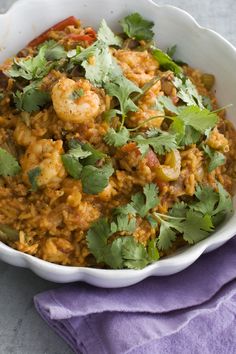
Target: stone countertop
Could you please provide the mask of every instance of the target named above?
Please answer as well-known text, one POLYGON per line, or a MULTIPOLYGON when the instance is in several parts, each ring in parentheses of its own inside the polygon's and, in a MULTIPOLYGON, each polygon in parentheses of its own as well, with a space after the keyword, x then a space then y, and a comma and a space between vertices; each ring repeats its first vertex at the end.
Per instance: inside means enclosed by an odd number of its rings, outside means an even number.
MULTIPOLYGON (((71 354, 72 352, 63 340, 52 331, 44 322, 35 311, 32 300, 34 295, 45 290, 61 286, 43 280, 38 277, 28 270, 13 267, 0 262, 0 343, 0 354, 71 354)), ((160 0, 157 1, 160 5, 169 4, 177 6, 187 11, 194 16, 197 21, 202 25, 213 29, 220 33, 233 44, 236 45, 236 0, 170 0, 166 1, 160 0)), ((0 0, 0 12, 4 12, 15 0, 0 0)))

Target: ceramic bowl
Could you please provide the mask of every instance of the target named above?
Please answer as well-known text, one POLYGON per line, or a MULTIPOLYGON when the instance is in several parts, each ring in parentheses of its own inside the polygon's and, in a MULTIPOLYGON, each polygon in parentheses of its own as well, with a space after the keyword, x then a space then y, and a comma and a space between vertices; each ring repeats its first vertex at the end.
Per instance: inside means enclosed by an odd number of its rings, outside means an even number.
MULTIPOLYGON (((57 22, 71 15, 77 16, 85 24, 97 27, 102 19, 106 19, 111 28, 115 31, 119 29, 117 24, 119 19, 132 12, 139 12, 142 16, 155 21, 155 31, 159 47, 164 49, 177 43, 177 57, 195 67, 215 75, 216 79, 216 95, 221 106, 232 102, 235 106, 228 111, 228 116, 236 123, 236 98, 235 94, 236 82, 235 68, 236 64, 236 49, 220 35, 211 30, 202 27, 186 12, 172 6, 159 6, 149 0, 44 0, 18 0, 6 14, 0 15, 0 61, 15 54, 32 39, 57 22)), ((211 251, 219 247, 236 234, 236 212, 232 217, 219 227, 216 232, 206 239, 191 247, 186 248, 167 258, 161 260, 141 270, 106 270, 56 265, 14 250, 0 242, 0 259, 12 265, 29 268, 43 278, 51 281, 64 283, 76 281, 82 281, 102 287, 122 287, 134 284, 150 276, 164 276, 176 273, 191 265, 204 253, 211 251)))

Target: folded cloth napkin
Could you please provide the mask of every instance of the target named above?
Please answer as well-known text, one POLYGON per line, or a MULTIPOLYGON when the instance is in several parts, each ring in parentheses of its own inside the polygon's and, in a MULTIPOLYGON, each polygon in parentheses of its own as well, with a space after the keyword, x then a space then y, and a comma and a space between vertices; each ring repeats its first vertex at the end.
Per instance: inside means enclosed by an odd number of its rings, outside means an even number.
POLYGON ((46 322, 69 343, 75 353, 102 354, 156 354, 160 353, 183 354, 187 353, 202 354, 236 354, 236 349, 236 237, 220 248, 203 256, 189 268, 177 274, 166 277, 153 277, 131 287, 116 289, 102 289, 82 283, 67 285, 57 290, 52 290, 35 296, 35 305, 37 310, 46 322))

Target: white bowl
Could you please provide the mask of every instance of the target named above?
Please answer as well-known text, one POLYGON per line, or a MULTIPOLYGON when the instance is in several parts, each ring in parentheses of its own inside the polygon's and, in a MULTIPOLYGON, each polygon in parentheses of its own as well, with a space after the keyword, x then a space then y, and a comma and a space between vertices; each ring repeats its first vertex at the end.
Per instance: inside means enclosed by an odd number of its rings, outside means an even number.
MULTIPOLYGON (((154 21, 158 44, 163 50, 177 43, 177 56, 194 67, 216 75, 216 95, 221 106, 232 102, 235 106, 229 110, 229 115, 236 125, 236 99, 235 95, 236 83, 235 69, 236 65, 236 49, 220 35, 211 30, 201 27, 187 12, 171 6, 159 6, 149 0, 41 0, 20 0, 5 14, 0 16, 0 31, 1 35, 0 44, 0 61, 15 54, 36 36, 57 22, 71 15, 75 15, 82 20, 84 24, 96 27, 104 17, 111 27, 118 30, 118 20, 132 12, 139 12, 142 16, 154 21)), ((161 260, 141 270, 108 270, 73 267, 69 267, 53 264, 14 250, 0 242, 0 259, 12 265, 29 268, 43 278, 51 281, 64 283, 76 281, 82 281, 102 287, 121 287, 134 284, 150 276, 162 276, 176 273, 186 268, 198 259, 202 254, 213 250, 219 247, 236 234, 236 212, 232 217, 219 227, 216 232, 206 239, 193 246, 180 251, 176 254, 161 260)))

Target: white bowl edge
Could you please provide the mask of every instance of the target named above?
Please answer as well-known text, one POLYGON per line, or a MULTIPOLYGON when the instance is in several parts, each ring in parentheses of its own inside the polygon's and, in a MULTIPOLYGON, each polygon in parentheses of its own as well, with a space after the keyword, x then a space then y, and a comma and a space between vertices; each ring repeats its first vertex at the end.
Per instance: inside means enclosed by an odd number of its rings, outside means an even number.
MULTIPOLYGON (((0 259, 12 265, 28 268, 43 278, 52 281, 62 283, 77 281, 84 281, 91 284, 102 287, 120 287, 132 285, 150 276, 163 276, 176 273, 184 269, 189 266, 199 258, 201 254, 211 251, 220 246, 231 238, 236 234, 236 215, 235 214, 212 235, 206 239, 178 254, 161 260, 141 270, 109 270, 80 267, 72 267, 53 264, 20 252, 15 250, 0 242, 0 259)), ((160 11, 166 11, 171 18, 177 16, 179 22, 183 21, 184 26, 191 28, 196 37, 199 36, 204 39, 205 36, 215 40, 218 46, 224 47, 226 58, 230 58, 236 63, 236 50, 232 45, 220 35, 214 31, 201 26, 196 21, 192 16, 185 11, 176 7, 169 5, 159 6, 151 0, 130 0, 128 5, 125 0, 120 0, 119 5, 124 13, 128 13, 131 8, 135 11, 142 9, 142 15, 148 17, 146 13, 154 7, 160 11)), ((40 4, 57 3, 64 4, 72 3, 79 8, 79 3, 74 0, 45 0, 41 1, 37 0, 19 0, 4 14, 0 15, 0 25, 2 18, 9 25, 9 17, 13 17, 24 8, 24 13, 29 8, 40 4)), ((34 35, 28 34, 25 43, 39 33, 44 29, 57 22, 58 14, 50 24, 50 16, 46 25, 36 29, 34 35)), ((220 95, 223 104, 228 103, 224 94, 220 95)), ((160 40, 160 47, 166 47, 165 40, 160 40)), ((106 0, 110 4, 117 5, 117 1, 113 0, 106 0)), ((229 112, 236 115, 236 106, 229 112)), ((230 100, 236 104, 235 96, 229 96, 235 98, 230 100)), ((83 4, 90 2, 82 0, 83 4)), ((61 19, 67 16, 63 13, 61 19)), ((102 1, 94 1, 94 4, 102 1)), ((172 42, 167 45, 176 44, 172 42)), ((235 88, 236 86, 236 77, 235 79, 235 88)), ((220 82, 217 87, 221 86, 220 82)), ((21 32, 18 36, 21 37, 21 32)))

